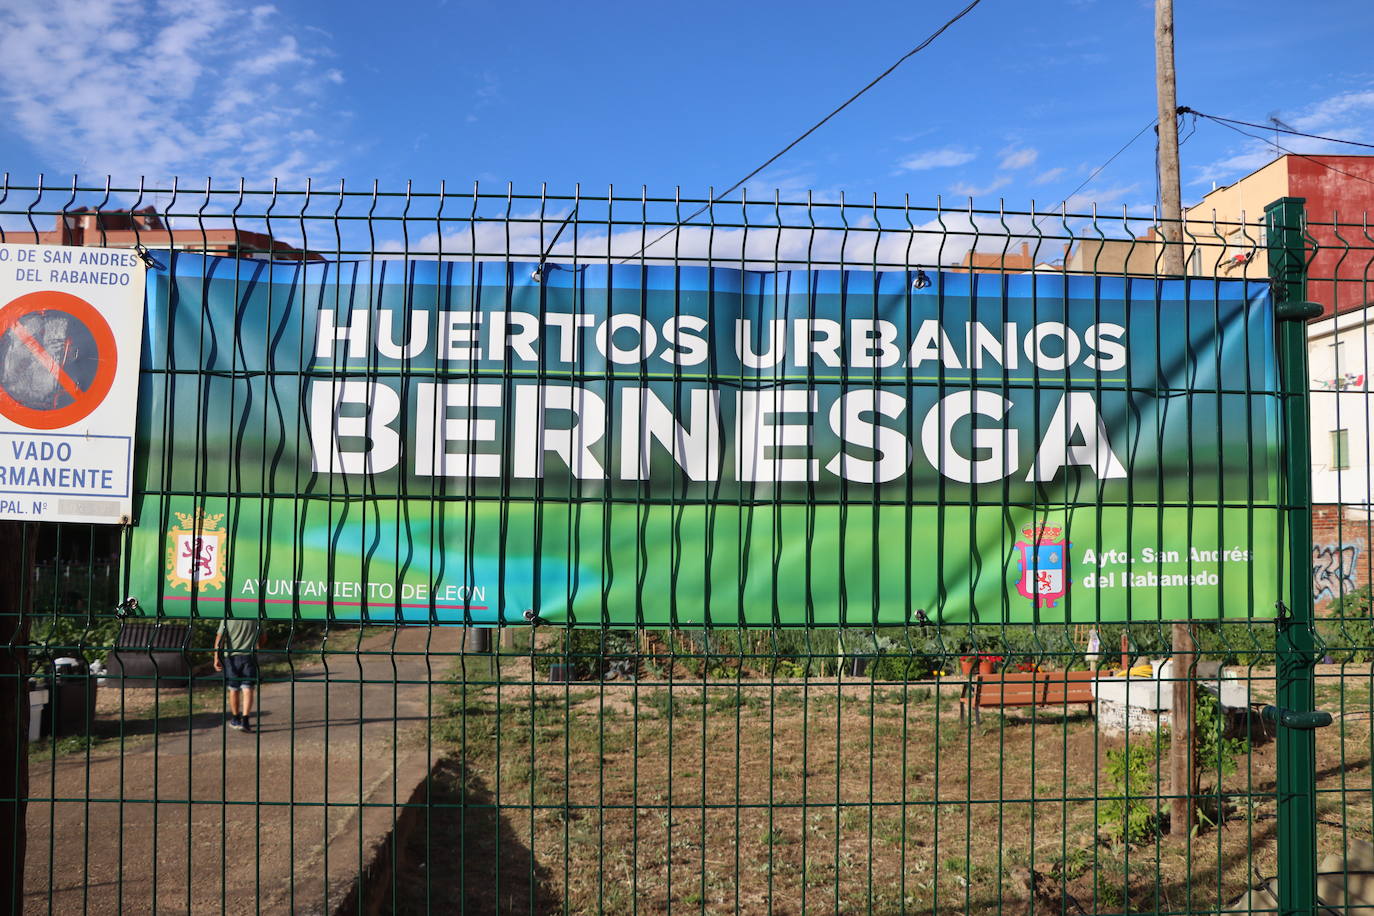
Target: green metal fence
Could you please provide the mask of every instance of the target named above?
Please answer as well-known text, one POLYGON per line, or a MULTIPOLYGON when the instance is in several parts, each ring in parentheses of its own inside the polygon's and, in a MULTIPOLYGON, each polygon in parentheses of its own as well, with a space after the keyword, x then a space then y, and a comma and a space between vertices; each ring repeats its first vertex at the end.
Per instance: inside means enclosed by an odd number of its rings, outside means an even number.
MULTIPOLYGON (((1282 488, 1271 498, 1213 495, 1211 480, 1262 476, 1251 453, 1202 454, 1182 505, 1142 488, 1125 501, 1088 498, 1086 512, 1124 511, 1135 561, 1174 525, 1200 530, 1231 508, 1244 520, 1206 546, 1290 560, 1235 573, 1229 598, 1152 598, 1116 615, 1082 591, 1017 623, 1004 606, 955 612, 970 601, 943 573, 950 555, 979 554, 970 507, 939 489, 933 551, 904 563, 899 580, 940 580, 936 601, 864 592, 807 577, 834 516, 815 490, 748 494, 755 507, 800 506, 798 531, 774 526, 775 543, 801 537, 808 563, 772 558, 773 595, 799 589, 802 607, 747 607, 741 578, 736 625, 690 616, 686 564, 712 562, 710 538, 632 564, 633 608, 611 603, 621 583, 595 578, 589 615, 551 622, 534 609, 575 598, 546 583, 526 620, 506 615, 512 597, 482 594, 501 616, 478 618, 474 591, 456 615, 435 594, 402 596, 404 571, 363 554, 360 588, 387 587, 380 602, 263 590, 232 613, 262 618, 261 678, 249 732, 235 731, 212 645, 223 609, 167 579, 163 545, 199 525, 170 511, 177 498, 224 503, 270 495, 289 511, 256 522, 282 579, 299 580, 313 549, 340 565, 351 561, 337 539, 320 546, 300 533, 308 512, 420 500, 444 510, 488 498, 469 480, 392 493, 301 481, 282 490, 279 453, 246 449, 239 383, 288 418, 305 411, 306 387, 331 373, 258 361, 245 311, 207 347, 231 353, 228 364, 169 362, 174 326, 211 310, 190 298, 146 332, 141 422, 155 429, 139 467, 149 475, 137 528, 2 523, 12 559, 0 651, 9 737, 38 717, 37 737, 6 746, 0 811, 13 835, 2 854, 22 912, 935 913, 1302 912, 1356 912, 1373 838, 1369 423, 1365 373, 1368 233, 1338 216, 1320 224, 1289 199, 1248 220, 1183 226, 1196 298, 1160 306, 1158 334, 1187 333, 1192 310, 1218 309, 1217 281, 1276 282, 1271 371, 1280 367, 1282 488), (1189 829, 1172 823, 1170 688, 1194 665, 1198 689, 1189 829), (1335 248, 1340 265, 1323 278, 1341 315, 1305 326, 1306 272, 1335 248), (1320 332, 1348 344, 1329 388, 1306 365, 1320 332), (1175 653, 1170 620, 1192 620, 1193 655, 1175 653)), ((163 269, 198 251, 224 257, 245 286, 263 261, 400 267, 425 262, 575 276, 586 267, 891 272, 919 290, 976 273, 981 284, 1027 275, 1161 281, 1155 218, 746 197, 723 201, 640 195, 294 188, 18 186, 7 181, 0 198, 0 241, 144 248, 163 269)), ((727 502, 719 491, 685 497, 681 493, 500 491, 503 501, 573 503, 592 513, 727 502)), ((538 563, 612 549, 609 523, 591 544, 550 536, 538 563)), ((490 544, 470 536, 464 554, 494 553, 504 565, 512 529, 502 525, 490 544)), ((1198 409, 1197 441, 1224 441, 1222 417, 1198 409)), ((1191 402, 1228 393, 1215 381, 1168 393, 1191 402)), ((837 505, 875 507, 887 497, 858 488, 837 505)))

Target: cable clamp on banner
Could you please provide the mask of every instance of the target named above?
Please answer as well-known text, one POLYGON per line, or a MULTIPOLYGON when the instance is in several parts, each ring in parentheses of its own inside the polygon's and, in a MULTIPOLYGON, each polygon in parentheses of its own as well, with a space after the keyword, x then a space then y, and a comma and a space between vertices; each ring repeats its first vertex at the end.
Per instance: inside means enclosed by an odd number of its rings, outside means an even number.
POLYGON ((135 253, 142 261, 147 269, 161 269, 162 265, 152 256, 148 248, 140 242, 135 244, 134 249, 135 253))
POLYGON ((571 220, 575 219, 580 205, 574 207, 570 213, 564 219, 547 247, 543 252, 535 269, 530 276, 535 283, 542 283, 546 277, 545 270, 548 260, 559 238, 571 220))

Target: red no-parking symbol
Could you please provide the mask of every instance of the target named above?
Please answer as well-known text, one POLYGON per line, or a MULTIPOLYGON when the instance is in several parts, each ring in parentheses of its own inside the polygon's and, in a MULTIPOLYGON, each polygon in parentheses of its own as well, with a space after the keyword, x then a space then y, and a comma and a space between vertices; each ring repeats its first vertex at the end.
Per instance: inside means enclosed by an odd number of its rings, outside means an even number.
POLYGON ((54 429, 66 427, 86 417, 102 403, 114 382, 118 357, 114 335, 107 321, 93 306, 76 296, 56 291, 42 291, 20 296, 0 309, 0 415, 30 429, 54 429))

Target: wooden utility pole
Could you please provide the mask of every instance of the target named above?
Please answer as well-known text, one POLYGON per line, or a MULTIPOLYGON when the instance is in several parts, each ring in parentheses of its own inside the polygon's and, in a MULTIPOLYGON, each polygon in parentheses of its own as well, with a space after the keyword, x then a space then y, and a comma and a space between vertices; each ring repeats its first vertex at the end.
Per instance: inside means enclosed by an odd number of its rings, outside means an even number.
POLYGON ((1198 792, 1194 742, 1196 653, 1192 627, 1185 623, 1173 623, 1172 628, 1172 683, 1170 763, 1171 798, 1170 813, 1170 833, 1176 836, 1186 836, 1191 832, 1194 815, 1193 801, 1198 792))
MULTIPOLYGON (((1174 56, 1173 0, 1156 0, 1155 23, 1159 153, 1159 179, 1163 225, 1163 250, 1162 271, 1166 276, 1179 277, 1184 275, 1182 218, 1174 56)), ((1171 781, 1170 831, 1176 835, 1185 836, 1193 829, 1193 800, 1197 794, 1197 772, 1194 747, 1196 654, 1194 638, 1189 623, 1174 623, 1172 627, 1173 672, 1171 714, 1170 775, 1171 781)))
POLYGON ((1174 58, 1174 25, 1172 0, 1156 0, 1155 19, 1157 92, 1158 106, 1159 172, 1164 240, 1163 272, 1170 276, 1183 276, 1182 225, 1180 175, 1177 124, 1177 109, 1174 58))

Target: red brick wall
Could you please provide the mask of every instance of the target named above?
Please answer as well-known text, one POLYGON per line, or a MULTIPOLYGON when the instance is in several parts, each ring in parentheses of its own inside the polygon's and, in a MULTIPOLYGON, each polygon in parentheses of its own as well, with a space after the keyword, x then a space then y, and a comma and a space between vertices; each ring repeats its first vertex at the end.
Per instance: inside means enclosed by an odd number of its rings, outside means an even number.
POLYGON ((1367 508, 1326 504, 1314 506, 1313 525, 1313 592, 1318 612, 1328 610, 1333 599, 1371 582, 1371 557, 1367 547, 1374 539, 1374 523, 1367 508))

